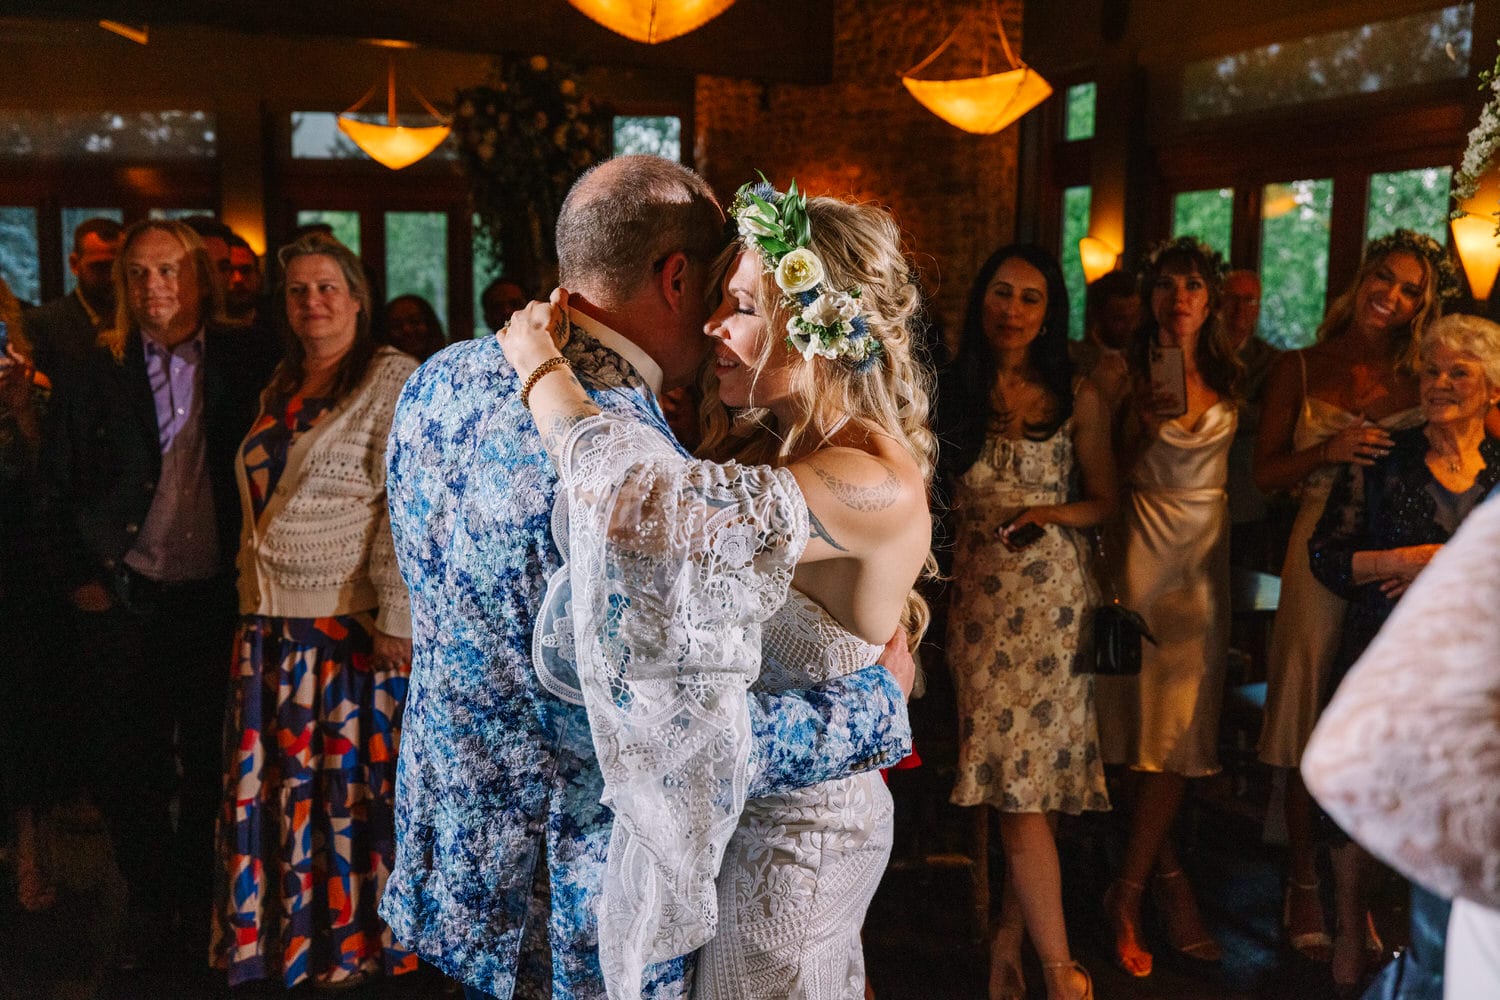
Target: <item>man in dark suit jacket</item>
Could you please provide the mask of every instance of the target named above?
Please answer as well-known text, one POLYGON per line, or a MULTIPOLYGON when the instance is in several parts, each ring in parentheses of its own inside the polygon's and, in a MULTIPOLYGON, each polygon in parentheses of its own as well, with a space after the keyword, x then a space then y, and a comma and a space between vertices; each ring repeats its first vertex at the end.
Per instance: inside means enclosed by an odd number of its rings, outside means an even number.
POLYGON ((161 945, 176 944, 200 968, 204 960, 214 879, 212 836, 222 780, 221 737, 235 619, 234 560, 239 538, 239 500, 234 475, 237 448, 255 416, 259 392, 269 374, 239 333, 207 325, 217 301, 202 243, 193 232, 175 221, 146 220, 126 231, 116 272, 116 292, 131 322, 127 329, 111 329, 88 356, 59 364, 42 452, 47 543, 68 599, 79 655, 73 667, 90 675, 95 701, 79 710, 93 712, 102 774, 94 788, 111 826, 121 870, 130 884, 132 907, 145 935, 165 935, 179 916, 182 935, 176 942, 137 938, 137 945, 161 957, 174 955, 161 945), (178 831, 172 836, 168 808, 178 798, 178 831))
POLYGON ((90 218, 79 224, 73 233, 73 249, 69 257, 69 267, 77 282, 73 291, 43 306, 29 311, 25 317, 26 332, 33 346, 34 363, 38 369, 50 375, 62 359, 78 360, 88 354, 99 334, 114 322, 115 299, 112 275, 123 232, 121 224, 109 218, 90 218))

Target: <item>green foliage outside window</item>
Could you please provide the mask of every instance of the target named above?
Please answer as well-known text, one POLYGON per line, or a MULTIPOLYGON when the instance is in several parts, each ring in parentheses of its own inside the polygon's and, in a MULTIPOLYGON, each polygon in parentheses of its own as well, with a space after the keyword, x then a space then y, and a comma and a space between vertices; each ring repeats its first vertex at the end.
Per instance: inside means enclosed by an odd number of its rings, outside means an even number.
POLYGON ((1065 141, 1083 140, 1093 138, 1095 131, 1095 122, 1097 87, 1094 81, 1070 86, 1066 92, 1066 110, 1064 131, 1065 141))
POLYGON ((324 223, 331 227, 333 236, 356 255, 360 254, 360 221, 358 212, 351 210, 304 210, 297 213, 297 226, 303 226, 324 223))
POLYGON ((613 155, 654 155, 681 162, 681 119, 675 116, 614 116, 613 121, 613 155))
POLYGON ((1330 178, 1267 185, 1263 201, 1262 242, 1260 273, 1263 289, 1259 336, 1271 345, 1284 350, 1310 346, 1326 307, 1329 230, 1334 182, 1330 178))
POLYGON ((24 206, 0 206, 0 276, 9 286, 14 294, 24 302, 38 303, 40 295, 39 259, 36 208, 24 206))
POLYGON ((407 212, 386 212, 386 301, 405 294, 415 294, 427 300, 442 320, 446 331, 448 325, 447 248, 447 215, 443 212, 407 212))
POLYGON ((1375 173, 1370 178, 1365 234, 1367 241, 1386 234, 1398 228, 1407 228, 1430 236, 1442 245, 1448 243, 1448 221, 1451 168, 1444 166, 1388 173, 1375 173))
POLYGON ((1173 237, 1188 235, 1194 236, 1228 258, 1232 232, 1233 188, 1220 188, 1177 193, 1173 201, 1173 237))
POLYGON ((1091 186, 1079 186, 1065 189, 1063 193, 1060 260, 1069 300, 1069 337, 1079 341, 1083 336, 1086 287, 1078 245, 1080 240, 1087 236, 1091 203, 1091 186))

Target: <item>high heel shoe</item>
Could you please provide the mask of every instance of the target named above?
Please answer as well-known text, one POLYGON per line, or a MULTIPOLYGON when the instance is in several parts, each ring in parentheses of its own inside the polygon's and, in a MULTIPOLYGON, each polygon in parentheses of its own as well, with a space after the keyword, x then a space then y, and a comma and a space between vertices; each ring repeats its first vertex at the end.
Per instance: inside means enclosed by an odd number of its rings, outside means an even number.
POLYGON ((1139 918, 1141 897, 1144 891, 1143 885, 1118 877, 1106 890, 1102 902, 1107 924, 1113 937, 1110 946, 1114 962, 1123 971, 1134 978, 1144 978, 1151 974, 1153 966, 1153 955, 1142 946, 1139 918), (1127 917, 1124 910, 1132 904, 1135 911, 1134 919, 1127 917))
POLYGON ((1010 933, 1002 926, 996 933, 992 942, 990 958, 988 993, 989 1000, 1025 1000, 1026 989, 1021 964, 1021 932, 1010 933))
MULTIPOLYGON (((1042 963, 1044 974, 1050 978, 1056 973, 1061 972, 1076 973, 1083 978, 1083 991, 1078 995, 1077 1000, 1094 1000, 1094 993, 1092 979, 1089 973, 1078 961, 1068 961, 1046 962, 1042 963)), ((1052 991, 1049 989, 1049 998, 1052 991)))
POLYGON ((1222 950, 1217 942, 1204 927, 1191 886, 1183 870, 1159 873, 1156 877, 1156 899, 1165 925, 1168 942, 1174 950, 1187 957, 1206 962, 1219 962, 1222 957, 1222 950))
POLYGON ((1305 958, 1322 963, 1330 962, 1333 942, 1324 922, 1321 897, 1317 880, 1307 884, 1297 882, 1289 878, 1285 884, 1282 925, 1291 947, 1305 958), (1307 917, 1315 913, 1315 921, 1307 917))

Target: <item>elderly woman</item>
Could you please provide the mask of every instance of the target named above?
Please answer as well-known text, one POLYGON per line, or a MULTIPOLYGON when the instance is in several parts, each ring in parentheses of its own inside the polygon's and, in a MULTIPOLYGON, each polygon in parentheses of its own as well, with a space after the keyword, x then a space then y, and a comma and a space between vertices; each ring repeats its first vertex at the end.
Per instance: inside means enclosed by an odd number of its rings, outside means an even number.
POLYGON ((241 620, 225 739, 232 756, 220 829, 222 871, 214 959, 228 969, 230 984, 280 975, 288 988, 309 979, 316 985, 346 985, 382 971, 395 975, 416 968, 416 957, 396 944, 375 910, 392 861, 393 801, 397 742, 410 667, 409 604, 393 555, 385 498, 385 445, 396 400, 416 361, 391 347, 376 347, 370 331, 371 299, 359 260, 325 233, 308 235, 281 250, 286 314, 292 335, 286 356, 263 395, 260 415, 241 445, 237 476, 245 518, 238 564, 241 620))
MULTIPOLYGON (((1330 690, 1335 687, 1382 626, 1397 600, 1469 513, 1500 479, 1500 441, 1486 434, 1485 419, 1500 396, 1500 327, 1475 317, 1456 315, 1437 320, 1422 336, 1418 369, 1422 424, 1391 434, 1390 451, 1369 466, 1346 465, 1336 476, 1326 506, 1308 545, 1312 572, 1326 587, 1349 601, 1339 645, 1333 659, 1330 690)), ((1335 983, 1353 989, 1364 971, 1366 914, 1360 890, 1364 865, 1361 848, 1346 842, 1334 848, 1339 914, 1333 957, 1335 983)), ((1414 922, 1421 916, 1420 900, 1413 905, 1414 922)))

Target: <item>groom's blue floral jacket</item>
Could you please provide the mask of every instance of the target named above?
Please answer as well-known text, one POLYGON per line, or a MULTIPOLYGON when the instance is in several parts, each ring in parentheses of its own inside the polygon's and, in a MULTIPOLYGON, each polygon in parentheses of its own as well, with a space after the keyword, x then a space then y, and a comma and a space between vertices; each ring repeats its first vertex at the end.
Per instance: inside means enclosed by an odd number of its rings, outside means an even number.
MULTIPOLYGON (((597 1000, 606 996, 597 955, 595 914, 611 823, 583 707, 563 702, 544 691, 532 666, 533 628, 548 578, 561 562, 549 531, 556 477, 529 414, 519 402, 517 380, 493 337, 452 346, 431 359, 408 382, 399 401, 389 447, 388 489, 396 551, 412 599, 414 658, 400 748, 396 795, 396 863, 379 908, 398 939, 451 976, 503 999, 597 1000)), ((752 797, 773 794, 899 760, 911 746, 902 694, 887 672, 877 666, 806 691, 753 697, 752 797)), ((667 428, 652 393, 630 365, 576 327, 565 351, 599 406, 667 428)), ((683 998, 691 991, 686 960, 678 959, 648 969, 643 998, 683 998)))

